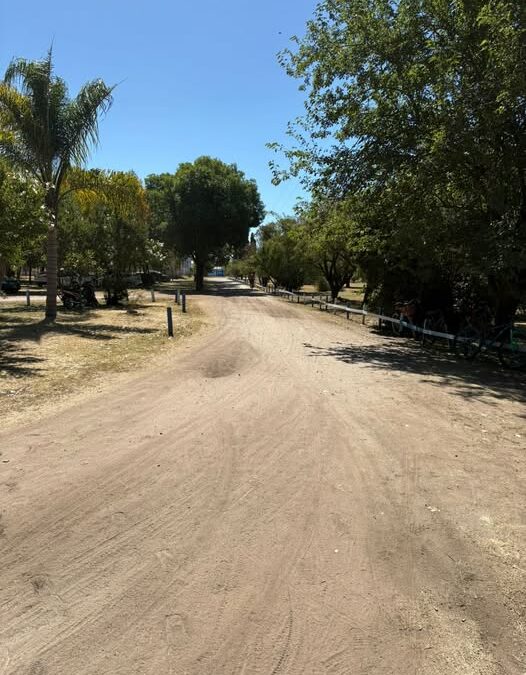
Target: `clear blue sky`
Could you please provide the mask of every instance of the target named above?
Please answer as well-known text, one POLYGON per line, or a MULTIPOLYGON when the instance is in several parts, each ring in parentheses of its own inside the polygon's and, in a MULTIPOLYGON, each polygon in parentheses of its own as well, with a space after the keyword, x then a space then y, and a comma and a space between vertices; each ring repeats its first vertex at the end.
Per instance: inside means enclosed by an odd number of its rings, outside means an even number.
POLYGON ((44 55, 53 40, 56 73, 67 79, 72 95, 87 80, 100 77, 110 84, 118 83, 112 108, 100 125, 100 147, 93 153, 91 165, 119 170, 134 170, 141 178, 150 173, 173 172, 179 163, 207 154, 238 165, 248 177, 256 179, 267 210, 288 213, 302 192, 298 183, 289 181, 277 187, 272 186, 268 161, 275 155, 265 147, 265 142, 285 140, 286 124, 303 111, 303 99, 296 81, 288 77, 277 63, 276 52, 289 45, 292 34, 302 35, 316 4, 314 0, 269 0, 258 2, 247 0, 126 0, 90 0, 84 3, 67 0, 28 0, 24 3, 4 0, 0 4, 0 68, 1 74, 12 57, 38 58, 44 55))

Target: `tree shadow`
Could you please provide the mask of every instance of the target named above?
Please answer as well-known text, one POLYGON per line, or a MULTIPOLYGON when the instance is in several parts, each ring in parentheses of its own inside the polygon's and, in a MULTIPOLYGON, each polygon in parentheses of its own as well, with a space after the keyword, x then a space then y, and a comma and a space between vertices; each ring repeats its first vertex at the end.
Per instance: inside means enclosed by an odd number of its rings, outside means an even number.
POLYGON ((215 278, 209 277, 205 279, 205 286, 203 291, 196 291, 193 287, 192 282, 188 280, 183 280, 172 282, 165 282, 157 286, 157 291, 168 294, 174 295, 176 290, 184 291, 187 296, 203 296, 211 295, 225 297, 247 296, 256 297, 265 295, 265 293, 257 289, 251 289, 240 282, 233 281, 225 277, 221 277, 215 278))
POLYGON ((444 349, 426 349, 396 338, 386 342, 364 345, 352 345, 341 343, 335 343, 327 348, 304 343, 305 347, 310 350, 310 356, 323 356, 333 358, 348 364, 381 370, 388 370, 409 373, 420 376, 420 381, 436 386, 450 386, 452 393, 467 399, 484 399, 485 404, 496 404, 489 399, 506 399, 526 403, 526 385, 524 373, 503 370, 490 359, 481 359, 473 362, 462 359, 444 349))
POLYGON ((27 320, 28 314, 42 314, 42 308, 30 308, 22 306, 5 308, 0 309, 0 375, 8 375, 17 377, 38 375, 38 365, 44 362, 45 358, 35 355, 23 344, 29 342, 40 343, 44 337, 54 335, 69 335, 85 339, 105 342, 117 339, 123 334, 154 334, 157 330, 153 328, 134 326, 121 326, 100 321, 95 323, 89 320, 93 319, 93 312, 108 311, 127 311, 122 309, 99 308, 95 310, 86 310, 82 313, 60 312, 57 322, 49 322, 44 319, 35 321, 27 320))
POLYGON ((16 345, 0 339, 0 377, 9 376, 21 377, 39 375, 37 366, 42 363, 44 359, 33 354, 27 353, 28 350, 20 345, 16 345))

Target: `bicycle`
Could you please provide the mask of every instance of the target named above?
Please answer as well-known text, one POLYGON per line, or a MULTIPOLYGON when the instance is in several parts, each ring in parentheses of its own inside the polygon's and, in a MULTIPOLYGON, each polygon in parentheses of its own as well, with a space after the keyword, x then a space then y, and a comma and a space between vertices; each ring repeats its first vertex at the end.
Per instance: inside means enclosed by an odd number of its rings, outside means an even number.
POLYGON ((502 366, 509 369, 518 370, 526 368, 526 330, 516 327, 512 322, 503 328, 496 337, 496 340, 501 342, 498 348, 498 357, 502 366))
POLYGON ((493 316, 487 304, 483 303, 471 309, 471 310, 465 317, 459 329, 455 335, 453 346, 455 352, 461 351, 464 357, 469 360, 473 360, 481 350, 481 345, 488 328, 493 322, 493 316))
POLYGON ((455 338, 455 342, 461 341, 466 358, 473 360, 483 351, 495 350, 502 366, 509 369, 518 370, 526 367, 526 330, 516 327, 513 322, 487 327, 480 331, 471 325, 464 328, 455 338))
POLYGON ((413 300, 396 303, 395 306, 396 311, 393 313, 392 318, 396 320, 391 323, 391 330, 395 336, 401 336, 408 332, 411 336, 415 336, 414 330, 410 327, 416 325, 416 321, 420 308, 420 302, 416 299, 411 299, 413 300), (410 326, 405 325, 406 324, 410 324, 410 326))
MULTIPOLYGON (((421 340, 422 346, 434 344, 439 336, 435 335, 426 334, 426 330, 438 333, 448 333, 448 328, 443 311, 440 308, 435 310, 431 310, 426 313, 423 325, 424 332, 422 334, 422 338, 421 340)), ((447 338, 448 346, 450 345, 450 340, 447 338)))

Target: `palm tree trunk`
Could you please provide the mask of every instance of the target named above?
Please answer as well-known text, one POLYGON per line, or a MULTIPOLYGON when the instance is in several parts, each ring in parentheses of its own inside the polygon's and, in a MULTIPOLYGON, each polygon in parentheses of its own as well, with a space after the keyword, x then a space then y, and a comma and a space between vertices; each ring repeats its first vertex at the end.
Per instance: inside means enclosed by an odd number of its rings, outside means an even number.
POLYGON ((55 222, 52 222, 48 229, 47 238, 47 259, 46 266, 47 282, 46 305, 46 319, 49 321, 55 321, 57 314, 57 304, 58 276, 58 252, 57 229, 55 222))

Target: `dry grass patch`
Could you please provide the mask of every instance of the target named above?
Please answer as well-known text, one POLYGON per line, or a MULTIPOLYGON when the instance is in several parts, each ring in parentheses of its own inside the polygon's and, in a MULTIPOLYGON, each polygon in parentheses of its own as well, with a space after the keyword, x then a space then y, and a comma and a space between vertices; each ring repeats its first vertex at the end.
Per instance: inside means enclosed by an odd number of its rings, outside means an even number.
POLYGON ((182 314, 179 307, 173 306, 174 339, 167 339, 166 310, 168 299, 164 298, 155 303, 149 302, 150 294, 145 291, 131 293, 129 307, 114 309, 103 307, 81 313, 60 311, 56 322, 48 325, 43 319, 43 306, 29 307, 14 303, 0 306, 0 392, 1 418, 5 421, 12 415, 28 409, 33 411, 52 401, 69 396, 113 373, 133 371, 160 358, 183 338, 194 334, 202 324, 202 316, 195 303, 188 314, 182 314))
MULTIPOLYGON (((338 296, 348 301, 352 306, 360 306, 363 302, 365 287, 364 283, 351 283, 350 288, 343 288, 340 292, 338 296)), ((302 288, 303 291, 318 293, 317 287, 313 285, 304 285, 302 288)), ((323 294, 330 296, 330 291, 324 291, 323 294)))

